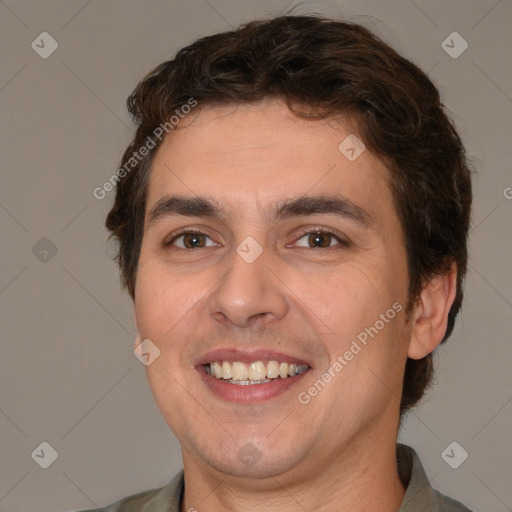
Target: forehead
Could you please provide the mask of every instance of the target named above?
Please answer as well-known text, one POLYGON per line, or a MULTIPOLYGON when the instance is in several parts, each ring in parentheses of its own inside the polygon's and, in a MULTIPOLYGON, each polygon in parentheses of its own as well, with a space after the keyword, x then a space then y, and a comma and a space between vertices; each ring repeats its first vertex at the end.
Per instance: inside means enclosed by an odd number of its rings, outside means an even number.
POLYGON ((180 128, 170 133, 160 147, 153 162, 147 197, 147 211, 164 195, 173 194, 184 196, 207 196, 215 198, 227 210, 238 216, 260 213, 265 210, 265 206, 281 201, 284 197, 295 197, 307 195, 338 195, 366 205, 376 213, 383 208, 392 208, 392 200, 388 184, 388 170, 382 161, 366 149, 352 162, 339 147, 350 136, 356 135, 356 125, 348 119, 326 120, 308 120, 297 117, 284 104, 277 102, 261 104, 215 107, 206 107, 195 117, 189 116, 180 128))

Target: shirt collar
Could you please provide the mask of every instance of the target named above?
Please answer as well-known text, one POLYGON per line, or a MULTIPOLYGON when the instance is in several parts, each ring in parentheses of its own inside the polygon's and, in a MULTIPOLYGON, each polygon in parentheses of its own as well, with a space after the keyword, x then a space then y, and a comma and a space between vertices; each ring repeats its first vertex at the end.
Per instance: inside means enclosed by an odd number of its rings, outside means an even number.
POLYGON ((415 450, 408 446, 398 443, 396 450, 399 476, 406 487, 406 492, 399 510, 399 512, 415 512, 419 510, 437 510, 436 505, 436 496, 435 492, 431 486, 424 469, 415 450))
POLYGON ((183 498, 184 488, 184 472, 182 469, 169 483, 158 492, 142 507, 141 512, 180 512, 181 508, 181 503, 183 498))

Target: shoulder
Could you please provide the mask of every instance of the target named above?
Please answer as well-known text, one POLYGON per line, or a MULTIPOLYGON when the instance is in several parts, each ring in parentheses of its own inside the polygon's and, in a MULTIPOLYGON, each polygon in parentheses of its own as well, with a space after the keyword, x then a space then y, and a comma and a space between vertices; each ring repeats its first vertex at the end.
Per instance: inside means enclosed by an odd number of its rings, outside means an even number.
POLYGON ((144 492, 124 498, 110 505, 103 509, 104 512, 131 512, 140 511, 143 506, 158 493, 162 489, 155 489, 148 491, 144 492))
MULTIPOLYGON (((104 512, 139 512, 143 506, 147 504, 149 500, 153 498, 162 489, 155 489, 129 496, 115 502, 100 509, 104 512)), ((93 512, 98 509, 91 509, 89 510, 83 510, 78 512, 93 512)))
POLYGON ((440 512, 473 512, 461 503, 443 494, 436 490, 433 490, 433 494, 434 494, 437 501, 437 510, 440 512))
POLYGON ((397 461, 399 474, 402 481, 406 487, 406 492, 402 504, 398 512, 472 512, 461 503, 439 492, 431 486, 417 453, 409 446, 397 444, 397 461))
MULTIPOLYGON (((115 502, 105 507, 101 508, 101 512, 179 512, 183 489, 184 482, 183 475, 183 471, 180 471, 167 485, 161 488, 154 489, 131 495, 115 502)), ((95 512, 99 509, 94 509, 79 511, 80 512, 95 512)))

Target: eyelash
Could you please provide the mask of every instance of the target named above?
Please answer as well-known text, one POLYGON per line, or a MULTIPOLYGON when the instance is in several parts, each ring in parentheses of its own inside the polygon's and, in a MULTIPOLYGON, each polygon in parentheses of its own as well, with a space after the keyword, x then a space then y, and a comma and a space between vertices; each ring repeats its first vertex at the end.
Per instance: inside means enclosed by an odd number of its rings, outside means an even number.
MULTIPOLYGON (((309 247, 309 249, 334 249, 339 246, 342 247, 347 248, 351 246, 351 242, 334 233, 333 232, 323 228, 313 228, 315 229, 310 229, 303 232, 298 236, 297 241, 308 235, 320 234, 321 235, 328 235, 335 239, 338 243, 338 245, 326 247, 309 247)), ((185 229, 176 233, 172 234, 169 240, 164 241, 164 247, 171 247, 174 242, 181 237, 188 234, 195 235, 203 235, 211 239, 207 234, 201 231, 192 229, 185 229)), ((173 250, 188 251, 207 248, 208 247, 190 248, 173 247, 173 250)))
POLYGON ((329 230, 320 227, 318 228, 309 229, 301 233, 298 237, 297 241, 303 238, 304 236, 317 234, 322 235, 329 235, 339 243, 336 245, 323 248, 324 247, 309 247, 309 249, 330 249, 332 250, 337 248, 335 247, 342 247, 347 248, 351 246, 351 244, 349 240, 329 230))

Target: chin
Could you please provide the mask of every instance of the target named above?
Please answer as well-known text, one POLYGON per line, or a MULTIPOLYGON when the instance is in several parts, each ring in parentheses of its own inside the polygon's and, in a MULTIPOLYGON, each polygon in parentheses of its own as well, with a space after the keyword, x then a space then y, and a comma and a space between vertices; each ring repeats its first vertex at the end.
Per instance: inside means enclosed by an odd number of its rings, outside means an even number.
POLYGON ((285 445, 272 446, 267 436, 258 439, 255 435, 245 439, 238 438, 235 446, 234 438, 230 438, 226 441, 230 447, 222 446, 220 442, 217 446, 197 447, 196 452, 207 465, 222 473, 243 478, 263 479, 273 477, 277 477, 297 467, 304 458, 305 454, 303 450, 297 450, 296 442, 285 445))

